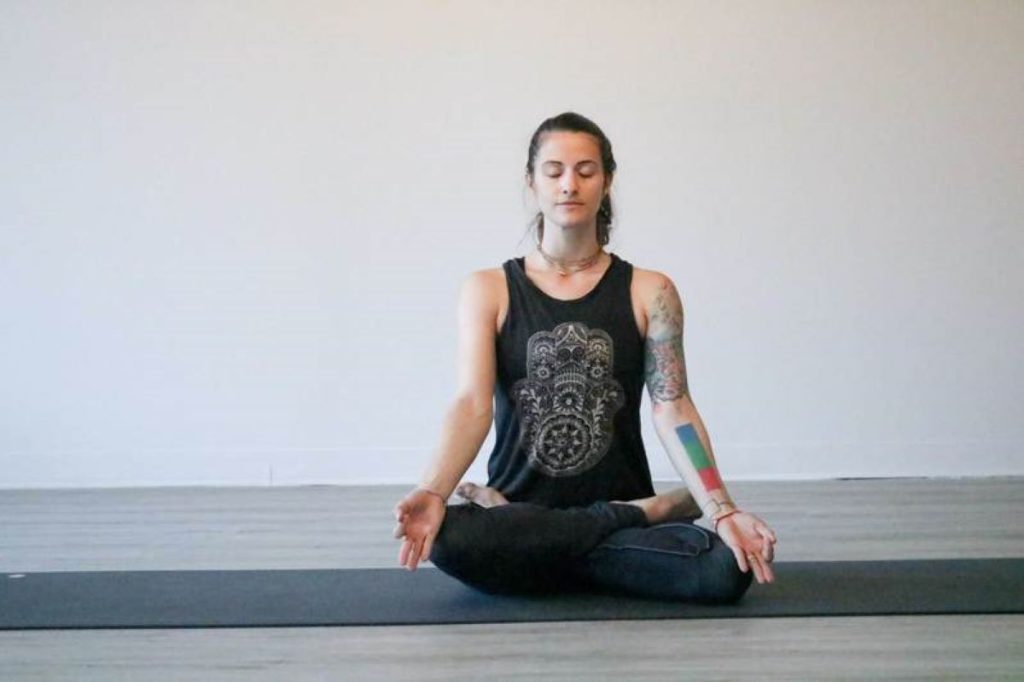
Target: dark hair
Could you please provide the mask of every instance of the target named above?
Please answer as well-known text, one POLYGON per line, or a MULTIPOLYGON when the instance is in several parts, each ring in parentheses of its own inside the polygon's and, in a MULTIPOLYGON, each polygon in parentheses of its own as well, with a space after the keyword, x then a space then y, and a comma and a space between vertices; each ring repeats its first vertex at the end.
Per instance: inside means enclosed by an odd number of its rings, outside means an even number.
MULTIPOLYGON (((549 132, 561 131, 585 133, 593 136, 598 143, 603 172, 610 178, 616 170, 616 163, 613 155, 611 143, 602 130, 592 120, 573 112, 566 112, 544 120, 536 130, 530 140, 526 168, 527 178, 533 178, 535 160, 545 134, 549 132)), ((598 243, 603 246, 609 242, 613 212, 610 195, 606 195, 603 199, 596 218, 598 243)), ((531 226, 535 227, 537 240, 542 240, 544 225, 543 213, 538 212, 531 222, 531 226)))

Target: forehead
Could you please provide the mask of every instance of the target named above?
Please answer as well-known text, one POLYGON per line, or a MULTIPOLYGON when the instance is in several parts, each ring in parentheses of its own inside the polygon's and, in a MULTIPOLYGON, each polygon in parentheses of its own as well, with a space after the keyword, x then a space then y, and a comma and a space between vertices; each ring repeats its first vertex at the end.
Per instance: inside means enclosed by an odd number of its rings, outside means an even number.
POLYGON ((568 163, 573 163, 584 160, 600 161, 600 150, 598 140, 588 133, 565 131, 552 131, 543 135, 537 154, 537 162, 542 163, 549 161, 558 161, 568 163))

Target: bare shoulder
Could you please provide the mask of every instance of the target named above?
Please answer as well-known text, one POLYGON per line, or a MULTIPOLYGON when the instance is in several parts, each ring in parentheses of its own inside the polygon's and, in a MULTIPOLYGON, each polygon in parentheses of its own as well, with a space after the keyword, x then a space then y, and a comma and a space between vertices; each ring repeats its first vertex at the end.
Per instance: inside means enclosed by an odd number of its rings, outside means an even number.
POLYGON ((472 272, 464 278, 463 285, 486 289, 493 287, 499 278, 503 277, 503 272, 501 268, 489 268, 477 270, 472 272))
POLYGON ((475 270, 463 279, 460 290, 460 306, 471 309, 476 316, 484 316, 493 322, 497 320, 507 306, 507 288, 502 267, 475 270))
POLYGON ((652 322, 658 316, 677 311, 680 316, 682 312, 681 297, 672 279, 667 275, 659 271, 639 268, 634 267, 633 282, 632 287, 635 299, 641 307, 648 322, 652 322))
POLYGON ((675 288, 674 284, 669 276, 659 271, 645 269, 634 267, 633 273, 634 284, 640 293, 644 293, 652 296, 666 288, 675 288))
POLYGON ((478 270, 471 273, 463 280, 462 285, 463 292, 495 302, 500 298, 499 294, 505 289, 504 271, 499 267, 478 270))

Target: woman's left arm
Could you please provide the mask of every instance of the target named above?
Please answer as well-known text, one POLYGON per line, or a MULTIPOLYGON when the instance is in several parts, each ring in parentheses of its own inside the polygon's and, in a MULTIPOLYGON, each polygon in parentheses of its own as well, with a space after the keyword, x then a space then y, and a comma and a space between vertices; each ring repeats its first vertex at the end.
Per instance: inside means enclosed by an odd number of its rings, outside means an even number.
POLYGON ((716 531, 733 552, 742 571, 752 569, 758 582, 771 582, 775 579, 770 564, 774 557, 775 534, 760 518, 751 513, 739 510, 732 500, 719 474, 706 429, 689 394, 683 346, 683 307, 676 288, 667 276, 659 275, 657 282, 644 297, 647 326, 645 345, 645 376, 652 403, 654 426, 673 466, 682 477, 694 498, 706 515, 714 521, 716 531))

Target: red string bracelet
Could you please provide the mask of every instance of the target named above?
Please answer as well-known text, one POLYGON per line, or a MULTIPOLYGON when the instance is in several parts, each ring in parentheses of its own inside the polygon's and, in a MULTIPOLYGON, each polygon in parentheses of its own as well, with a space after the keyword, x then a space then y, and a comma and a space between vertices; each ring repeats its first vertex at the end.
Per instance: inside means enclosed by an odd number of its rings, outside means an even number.
POLYGON ((712 518, 713 526, 714 529, 717 533, 717 528, 719 521, 741 511, 737 508, 733 508, 733 509, 715 514, 712 518))

